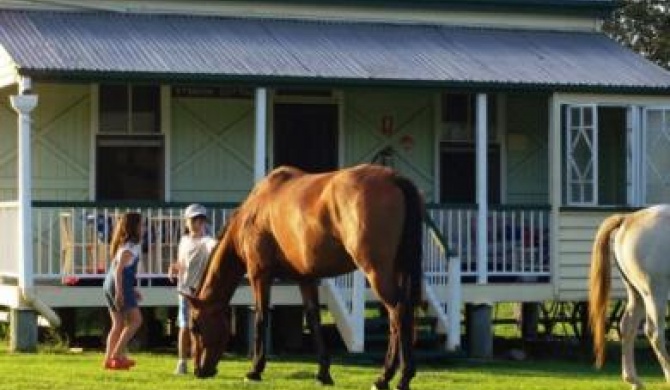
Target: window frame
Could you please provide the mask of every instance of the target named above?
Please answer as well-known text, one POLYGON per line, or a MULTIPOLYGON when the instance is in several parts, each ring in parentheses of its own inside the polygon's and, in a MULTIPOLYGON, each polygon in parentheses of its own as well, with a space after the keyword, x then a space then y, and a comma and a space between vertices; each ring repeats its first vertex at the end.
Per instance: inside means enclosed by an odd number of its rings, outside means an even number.
POLYGON ((161 84, 155 84, 118 83, 102 83, 98 85, 98 124, 97 133, 108 135, 124 135, 128 136, 141 135, 156 135, 163 134, 162 123, 161 84), (104 96, 103 89, 108 86, 112 86, 116 87, 121 86, 125 87, 126 93, 126 100, 125 125, 125 129, 117 130, 103 130, 104 117, 102 103, 104 96), (135 116, 143 111, 135 111, 134 102, 135 93, 134 88, 143 86, 155 88, 155 95, 156 101, 151 105, 155 105, 155 111, 151 113, 155 118, 155 125, 152 131, 137 131, 135 128, 135 116))
MULTIPOLYGON (((570 206, 598 206, 598 109, 598 105, 594 103, 589 104, 565 104, 565 122, 563 128, 565 143, 565 154, 564 158, 565 170, 565 203, 570 206), (592 173, 591 176, 591 201, 583 201, 586 197, 584 188, 580 191, 581 195, 581 201, 573 199, 573 183, 585 187, 588 183, 578 184, 584 180, 579 181, 573 180, 574 171, 572 167, 573 157, 573 141, 574 143, 572 119, 574 109, 580 109, 580 122, 577 128, 580 129, 587 127, 591 127, 591 133, 590 160, 592 173), (584 126, 584 110, 590 109, 592 120, 590 126, 584 126)), ((584 130, 578 130, 582 135, 584 130)))
POLYGON ((641 205, 648 205, 655 204, 658 202, 650 203, 648 198, 649 194, 648 187, 650 182, 649 179, 649 152, 648 148, 649 126, 649 113, 655 111, 660 111, 662 116, 662 122, 668 129, 667 133, 662 130, 670 143, 670 105, 647 105, 642 107, 641 108, 641 132, 640 144, 639 147, 642 158, 640 160, 640 184, 639 188, 641 205))

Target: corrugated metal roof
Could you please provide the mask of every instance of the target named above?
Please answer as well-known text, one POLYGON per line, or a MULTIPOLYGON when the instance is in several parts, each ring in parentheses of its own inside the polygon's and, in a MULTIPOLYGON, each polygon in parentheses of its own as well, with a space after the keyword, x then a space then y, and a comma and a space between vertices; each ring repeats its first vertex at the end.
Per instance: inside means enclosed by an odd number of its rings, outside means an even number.
POLYGON ((550 88, 587 87, 635 89, 670 89, 670 73, 644 59, 601 34, 594 33, 480 29, 418 25, 397 25, 378 23, 349 23, 131 14, 91 13, 56 13, 0 11, 0 43, 8 52, 21 73, 66 77, 79 74, 103 78, 109 73, 194 80, 231 79, 269 81, 287 79, 315 79, 331 82, 360 81, 364 83, 381 83, 394 81, 455 84, 486 84, 546 86, 550 88))

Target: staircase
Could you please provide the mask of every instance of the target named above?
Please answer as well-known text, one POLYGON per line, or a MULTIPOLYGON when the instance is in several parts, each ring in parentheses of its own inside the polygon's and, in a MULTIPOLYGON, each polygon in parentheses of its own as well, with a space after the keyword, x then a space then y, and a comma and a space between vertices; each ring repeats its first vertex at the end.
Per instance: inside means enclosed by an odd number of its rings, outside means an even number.
MULTIPOLYGON (((438 352, 444 350, 443 346, 446 341, 445 335, 437 333, 437 318, 431 315, 425 310, 421 309, 417 309, 415 313, 415 325, 414 344, 416 351, 423 352, 438 352)), ((368 317, 365 322, 365 351, 372 353, 384 353, 388 347, 389 324, 388 317, 385 310, 381 305, 374 303, 369 303, 367 313, 377 311, 376 315, 372 317, 368 317)))
MULTIPOLYGON (((424 257, 422 263, 424 273, 423 292, 424 303, 415 314, 417 331, 416 336, 416 344, 417 348, 439 351, 455 351, 460 348, 461 286, 460 260, 448 253, 446 241, 430 217, 425 216, 423 249, 424 257)), ((364 277, 359 271, 335 278, 324 280, 324 302, 332 314, 343 341, 350 352, 359 352, 375 350, 381 345, 386 349, 389 326, 385 311, 382 308, 378 315, 365 317, 366 307, 379 308, 379 303, 366 302, 366 297, 371 296, 367 291, 364 277)))

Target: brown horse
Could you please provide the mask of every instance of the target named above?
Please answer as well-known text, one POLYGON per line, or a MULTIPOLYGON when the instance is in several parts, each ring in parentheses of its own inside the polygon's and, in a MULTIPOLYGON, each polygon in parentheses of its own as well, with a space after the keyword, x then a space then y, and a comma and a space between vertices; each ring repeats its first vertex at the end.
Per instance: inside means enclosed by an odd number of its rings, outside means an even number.
POLYGON ((423 200, 413 183, 385 167, 374 165, 361 165, 352 168, 318 174, 307 174, 295 168, 283 167, 276 169, 257 185, 229 221, 221 235, 221 241, 213 253, 199 291, 191 299, 195 373, 199 378, 216 375, 216 367, 229 338, 229 304, 236 288, 246 272, 253 291, 256 311, 252 369, 246 375, 246 380, 259 381, 266 362, 264 339, 268 310, 271 281, 276 277, 287 277, 297 281, 303 298, 307 321, 313 335, 319 362, 317 380, 323 384, 334 384, 330 374, 330 362, 322 338, 317 284, 320 278, 337 276, 359 269, 366 275, 371 287, 389 312, 390 328, 389 344, 383 371, 373 387, 386 390, 400 363, 402 376, 396 388, 406 390, 415 373, 412 345, 413 327, 413 308, 420 298, 422 274, 421 261, 423 200))

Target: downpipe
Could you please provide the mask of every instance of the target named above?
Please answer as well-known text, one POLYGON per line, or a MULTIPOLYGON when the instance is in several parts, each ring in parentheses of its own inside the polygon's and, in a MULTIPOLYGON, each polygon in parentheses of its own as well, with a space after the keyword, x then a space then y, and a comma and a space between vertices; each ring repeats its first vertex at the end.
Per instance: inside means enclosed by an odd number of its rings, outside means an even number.
POLYGON ((55 311, 47 305, 35 294, 33 290, 22 287, 20 291, 23 301, 33 308, 43 317, 47 320, 51 327, 55 328, 60 327, 61 323, 61 319, 55 311))

